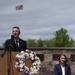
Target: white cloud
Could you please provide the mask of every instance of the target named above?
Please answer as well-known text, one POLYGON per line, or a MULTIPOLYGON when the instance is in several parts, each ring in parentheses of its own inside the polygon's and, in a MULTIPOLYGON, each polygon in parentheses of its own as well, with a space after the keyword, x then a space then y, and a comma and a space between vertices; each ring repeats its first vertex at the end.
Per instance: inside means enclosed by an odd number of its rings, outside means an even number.
POLYGON ((4 43, 5 40, 9 38, 10 38, 11 32, 12 27, 16 25, 18 25, 21 29, 21 33, 20 37, 27 40, 27 39, 31 38, 32 39, 40 39, 38 38, 44 39, 48 39, 54 37, 54 35, 55 31, 61 28, 66 28, 68 30, 68 34, 74 39, 75 39, 75 35, 74 31, 75 27, 75 0, 61 0, 63 1, 59 0, 0 0, 0 34, 1 40, 0 44, 4 43), (20 5, 23 4, 23 10, 17 11, 16 12, 15 7, 18 5, 20 5))

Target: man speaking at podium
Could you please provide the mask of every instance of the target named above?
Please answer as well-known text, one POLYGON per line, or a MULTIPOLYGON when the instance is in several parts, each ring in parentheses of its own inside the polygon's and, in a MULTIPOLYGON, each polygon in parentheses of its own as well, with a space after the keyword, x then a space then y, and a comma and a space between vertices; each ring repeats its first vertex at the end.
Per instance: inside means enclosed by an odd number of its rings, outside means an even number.
POLYGON ((19 52, 23 50, 26 50, 27 49, 27 45, 26 41, 21 39, 20 37, 19 39, 19 36, 21 32, 20 33, 20 28, 18 26, 14 26, 12 29, 12 33, 11 38, 5 41, 5 51, 19 51, 19 52))

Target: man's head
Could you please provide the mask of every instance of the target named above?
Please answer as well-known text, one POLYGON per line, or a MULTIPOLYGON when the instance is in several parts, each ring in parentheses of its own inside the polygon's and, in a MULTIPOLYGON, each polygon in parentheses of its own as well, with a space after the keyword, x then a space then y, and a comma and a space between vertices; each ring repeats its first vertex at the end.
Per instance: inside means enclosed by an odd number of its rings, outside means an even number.
POLYGON ((12 36, 13 34, 14 38, 18 39, 16 38, 19 38, 20 32, 20 28, 18 26, 14 26, 12 29, 12 36))

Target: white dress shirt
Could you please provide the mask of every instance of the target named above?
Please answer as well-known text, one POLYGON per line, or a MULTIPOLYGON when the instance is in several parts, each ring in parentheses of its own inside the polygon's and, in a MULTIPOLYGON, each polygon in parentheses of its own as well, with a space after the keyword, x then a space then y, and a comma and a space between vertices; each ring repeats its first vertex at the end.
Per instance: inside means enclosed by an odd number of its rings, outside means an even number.
POLYGON ((61 64, 62 74, 63 75, 65 75, 65 66, 64 68, 61 64))
POLYGON ((18 43, 18 48, 19 46, 19 38, 16 43, 16 39, 13 40, 15 40, 15 44, 18 43))

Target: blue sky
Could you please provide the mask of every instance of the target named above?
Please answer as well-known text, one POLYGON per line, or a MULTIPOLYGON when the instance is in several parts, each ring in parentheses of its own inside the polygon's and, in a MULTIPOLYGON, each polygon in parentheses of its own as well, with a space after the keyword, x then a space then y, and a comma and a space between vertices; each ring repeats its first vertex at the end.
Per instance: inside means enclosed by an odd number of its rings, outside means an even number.
POLYGON ((60 30, 58 29, 63 28, 67 29, 68 33, 71 38, 75 39, 75 0, 0 0, 0 45, 2 45, 5 41, 5 40, 10 38, 11 36, 11 30, 13 26, 19 26, 21 30, 21 34, 20 37, 25 40, 30 39, 40 39, 38 38, 45 39, 50 39, 54 37, 54 35, 55 31, 60 30), (15 7, 18 5, 23 5, 23 10, 18 10, 20 11, 15 10, 15 7))

